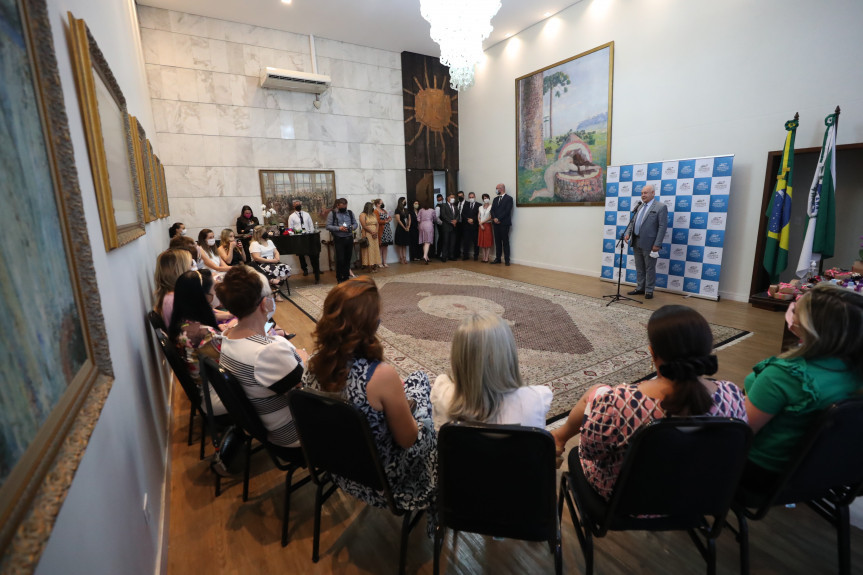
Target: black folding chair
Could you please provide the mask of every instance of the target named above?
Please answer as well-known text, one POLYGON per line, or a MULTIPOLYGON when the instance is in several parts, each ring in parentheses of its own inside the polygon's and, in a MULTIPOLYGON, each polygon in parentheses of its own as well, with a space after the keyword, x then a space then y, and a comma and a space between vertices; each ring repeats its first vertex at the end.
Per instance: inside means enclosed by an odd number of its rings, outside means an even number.
POLYGON ((737 419, 703 416, 690 418, 670 418, 654 421, 641 427, 632 437, 611 497, 607 501, 594 490, 584 475, 577 449, 569 453, 569 471, 562 476, 559 514, 565 499, 584 555, 587 575, 593 572, 593 537, 603 537, 610 531, 641 530, 653 531, 686 530, 707 564, 708 575, 716 572, 716 541, 722 529, 745 463, 752 436, 751 430, 747 424, 737 419), (706 516, 712 516, 712 523, 708 522, 706 516))
POLYGON ((307 389, 295 389, 288 394, 288 400, 312 478, 317 487, 316 493, 313 550, 313 563, 319 560, 320 527, 322 505, 338 487, 333 481, 333 474, 384 493, 388 509, 397 516, 403 516, 399 565, 399 574, 405 573, 408 536, 423 514, 424 510, 411 511, 398 508, 395 502, 366 418, 355 406, 343 400, 318 391, 307 389))
POLYGON ((836 528, 840 575, 851 574, 849 505, 863 490, 863 398, 852 398, 832 405, 817 418, 796 456, 778 476, 775 483, 756 490, 740 486, 732 506, 738 521, 737 535, 740 546, 741 574, 749 574, 749 554, 748 519, 761 520, 773 506, 804 502, 836 528))
POLYGON ((447 528, 491 536, 532 541, 546 541, 554 555, 556 574, 562 573, 561 534, 556 495, 555 443, 550 433, 543 429, 521 426, 454 422, 443 425, 438 436, 438 494, 439 514, 434 543, 434 574, 438 575, 440 554, 447 528))
MULTIPOLYGON (((299 447, 287 447, 276 445, 269 441, 267 430, 242 388, 242 384, 228 371, 217 364, 210 358, 202 358, 202 377, 206 377, 206 382, 213 387, 226 409, 228 415, 234 423, 246 432, 248 437, 244 447, 245 459, 244 463, 243 502, 247 501, 250 477, 251 455, 263 449, 269 454, 274 464, 279 470, 286 471, 285 492, 281 541, 283 547, 287 545, 291 494, 296 490, 311 481, 311 477, 307 476, 296 483, 292 483, 292 477, 295 471, 306 466, 302 451, 299 447), (252 439, 259 441, 259 445, 253 448, 252 439)), ((216 483, 217 497, 220 492, 220 476, 216 473, 216 483)))
POLYGON ((203 401, 196 382, 192 379, 185 362, 180 356, 174 344, 169 340, 161 316, 156 312, 151 310, 148 314, 148 319, 157 338, 162 352, 190 402, 188 445, 192 445, 195 415, 200 413, 200 448, 199 459, 203 459, 205 454, 205 444, 208 433, 215 441, 216 433, 216 427, 226 424, 228 419, 224 416, 214 417, 208 414, 207 407, 203 401))

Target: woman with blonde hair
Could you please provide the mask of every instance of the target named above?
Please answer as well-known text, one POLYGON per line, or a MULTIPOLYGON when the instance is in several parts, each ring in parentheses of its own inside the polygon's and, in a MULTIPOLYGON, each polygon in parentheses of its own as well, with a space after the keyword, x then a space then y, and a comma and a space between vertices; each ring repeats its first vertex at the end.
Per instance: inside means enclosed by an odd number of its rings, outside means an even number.
POLYGON ((544 428, 553 393, 547 386, 525 386, 521 378, 515 340, 508 323, 496 314, 485 311, 473 313, 461 322, 454 335, 451 350, 451 375, 443 374, 438 376, 433 386, 431 396, 434 423, 436 430, 449 420, 474 421, 501 424, 516 424, 544 428))
MULTIPOLYGON (((310 358, 304 383, 308 386, 339 395, 357 407, 367 419, 398 508, 405 510, 426 509, 432 502, 436 487, 436 435, 430 420, 429 383, 427 375, 421 371, 414 372, 403 382, 394 367, 384 361, 383 346, 377 336, 381 311, 381 299, 375 283, 368 275, 342 282, 331 289, 325 300, 322 315, 313 334, 317 353, 310 358)), ((347 493, 373 506, 384 507, 388 504, 380 492, 336 476, 333 480, 347 493)))
MULTIPOLYGON (((280 263, 280 253, 270 238, 270 233, 265 230, 264 226, 258 225, 254 229, 249 249, 254 267, 266 277, 271 285, 276 287, 291 274, 290 266, 280 263)), ((275 301, 279 302, 284 301, 276 291, 275 301)))
POLYGON ((229 228, 224 228, 220 235, 220 244, 217 251, 218 255, 222 262, 229 266, 233 266, 238 265, 247 261, 246 255, 241 241, 235 239, 235 235, 233 230, 229 228))
POLYGON ((364 247, 361 246, 361 260, 364 268, 369 268, 370 272, 375 272, 381 264, 381 254, 378 241, 379 221, 375 213, 373 202, 366 202, 363 211, 359 216, 358 220, 362 230, 362 237, 368 240, 368 244, 364 247))
POLYGON ((193 260, 189 252, 183 249, 168 249, 158 255, 154 276, 154 283, 156 287, 154 294, 154 310, 160 314, 166 327, 170 324, 173 308, 174 290, 177 279, 184 273, 191 270, 193 260))

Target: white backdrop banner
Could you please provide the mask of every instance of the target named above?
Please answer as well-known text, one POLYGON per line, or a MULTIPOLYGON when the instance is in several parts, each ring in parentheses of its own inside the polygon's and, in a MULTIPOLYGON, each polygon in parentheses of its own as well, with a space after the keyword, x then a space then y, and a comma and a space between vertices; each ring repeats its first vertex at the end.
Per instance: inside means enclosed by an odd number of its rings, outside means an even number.
MULTIPOLYGON (((629 223, 632 209, 640 200, 641 190, 647 183, 654 186, 657 200, 668 206, 668 224, 656 268, 656 288, 717 300, 719 296, 719 285, 734 155, 723 155, 679 160, 615 166, 608 166, 607 179, 601 279, 616 282, 620 255, 617 240, 629 223)), ((636 284, 636 272, 632 247, 626 247, 622 282, 636 284)))

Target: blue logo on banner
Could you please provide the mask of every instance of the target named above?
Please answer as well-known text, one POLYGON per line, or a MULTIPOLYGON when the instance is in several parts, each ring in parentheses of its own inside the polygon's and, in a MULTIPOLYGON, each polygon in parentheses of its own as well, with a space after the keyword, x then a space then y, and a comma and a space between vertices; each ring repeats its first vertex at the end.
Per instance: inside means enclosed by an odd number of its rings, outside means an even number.
POLYGON ((683 276, 685 272, 685 263, 682 261, 672 260, 669 265, 669 275, 683 276))
POLYGON ((693 195, 709 195, 711 190, 712 180, 711 178, 696 178, 694 181, 694 188, 693 195))
POLYGON ((659 194, 663 196, 676 195, 676 180, 664 180, 661 182, 659 194))
POLYGON ((613 277, 614 272, 614 268, 606 266, 603 266, 602 269, 601 274, 602 278, 608 279, 612 279, 613 277))
POLYGON ((678 167, 678 179, 692 178, 694 175, 695 160, 684 160, 679 162, 678 167))
POLYGON ((706 229, 708 221, 708 213, 692 213, 690 217, 690 229, 706 229))
POLYGON ((626 211, 630 210, 632 198, 630 197, 620 197, 618 203, 618 211, 626 211))
POLYGON ((629 255, 634 255, 634 248, 631 242, 628 245, 626 252, 629 255))
POLYGON ((617 212, 605 212, 605 224, 608 225, 612 225, 616 224, 617 218, 617 212))
POLYGON ((674 212, 670 210, 669 210, 667 216, 667 227, 672 229, 673 225, 674 212))
POLYGON ((722 247, 724 242, 725 230, 712 230, 707 233, 706 240, 706 246, 711 247, 722 247))
POLYGON ((720 158, 714 158, 714 166, 713 177, 728 176, 732 176, 733 157, 724 157, 720 158))
POLYGON ((677 196, 675 199, 675 212, 687 212, 691 210, 692 197, 688 196, 677 196))
POLYGON ((620 267, 620 254, 615 254, 614 257, 614 266, 615 268, 620 267))
POLYGON ((648 166, 648 171, 647 180, 660 180, 662 173, 662 163, 649 163, 648 166))
POLYGON ((700 289, 700 280, 695 278, 687 278, 684 280, 684 284, 683 291, 690 293, 699 293, 700 289))
POLYGON ((640 196, 642 190, 645 186, 647 182, 635 182, 637 183, 633 183, 632 196, 640 196))
POLYGON ((701 246, 689 246, 687 252, 686 260, 690 262, 703 262, 704 248, 701 246))
POLYGON ((669 258, 670 252, 670 244, 664 243, 663 243, 659 252, 659 258, 665 258, 665 259, 669 258))
POLYGON ((721 267, 719 265, 711 264, 704 264, 702 270, 702 279, 709 281, 719 281, 721 267))
POLYGON ((618 183, 609 183, 608 182, 607 187, 606 195, 611 197, 619 195, 618 194, 618 183))
POLYGON ((603 242, 603 252, 610 253, 615 252, 616 242, 614 239, 605 239, 603 242))
POLYGON ((631 182, 632 180, 633 169, 631 165, 629 166, 620 166, 620 171, 619 182, 631 182))
POLYGON ((662 288, 667 288, 668 275, 664 274, 655 274, 655 286, 662 288))
POLYGON ((616 228, 616 238, 620 238, 628 226, 624 225, 618 225, 616 228))
POLYGON ((633 283, 637 282, 637 274, 636 270, 632 269, 628 269, 626 270, 625 281, 633 283))
POLYGON ((728 206, 728 195, 720 195, 718 196, 711 196, 710 201, 710 212, 727 212, 728 206))
POLYGON ((688 244, 688 229, 673 229, 672 234, 672 244, 688 244))

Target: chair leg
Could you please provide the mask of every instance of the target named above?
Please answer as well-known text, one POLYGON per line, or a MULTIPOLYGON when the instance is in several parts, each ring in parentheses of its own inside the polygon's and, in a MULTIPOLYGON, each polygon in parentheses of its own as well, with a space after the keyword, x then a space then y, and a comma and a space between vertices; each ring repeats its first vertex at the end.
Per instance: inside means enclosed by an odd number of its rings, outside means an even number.
POLYGON ((195 409, 193 405, 190 409, 189 422, 188 428, 189 428, 187 443, 188 446, 191 446, 192 444, 194 421, 195 409))
POLYGON ((559 523, 558 525, 556 539, 551 543, 553 547, 553 551, 555 560, 555 571, 556 575, 562 575, 562 548, 561 533, 559 523))
POLYGON ((842 505, 836 504, 836 518, 838 554, 839 564, 839 575, 851 575, 850 541, 850 524, 849 509, 847 505, 842 505))
POLYGON ((740 551, 740 571, 741 575, 749 575, 750 571, 750 562, 749 539, 748 521, 744 515, 744 510, 733 509, 738 521, 738 526, 737 539, 739 543, 740 551))
POLYGON ((706 549, 707 571, 708 575, 716 575, 716 542, 714 538, 708 537, 706 543, 706 549))
POLYGON ((585 562, 585 575, 592 575, 593 571, 593 551, 592 534, 589 527, 585 522, 582 522, 576 510, 569 490, 567 486, 568 482, 565 474, 561 479, 560 497, 564 499, 569 510, 572 523, 584 556, 585 562))
POLYGON ((215 497, 219 497, 221 494, 221 477, 218 473, 214 473, 215 477, 215 497))
POLYGON ((285 493, 285 498, 283 512, 282 537, 281 544, 282 542, 282 547, 286 547, 288 543, 288 535, 290 506, 292 476, 296 468, 291 467, 286 474, 285 493))
POLYGON ((313 538, 313 550, 312 559, 315 564, 319 561, 320 526, 321 522, 321 509, 323 502, 323 483, 317 485, 315 497, 314 531, 313 538))
POLYGON ((411 531, 412 519, 417 517, 423 511, 419 511, 413 514, 410 512, 405 513, 401 531, 401 539, 399 565, 399 575, 404 575, 406 568, 406 559, 409 536, 411 531))
POLYGON ((445 541, 446 529, 439 522, 435 530, 434 545, 433 568, 433 575, 439 575, 440 565, 440 556, 442 549, 443 542, 445 541))
POLYGON ((243 502, 248 501, 248 497, 250 478, 250 463, 252 451, 252 437, 249 437, 246 442, 245 451, 245 463, 243 489, 243 502))
POLYGON ((206 415, 202 412, 200 417, 201 421, 200 432, 200 439, 199 460, 203 460, 205 455, 206 424, 206 415))

